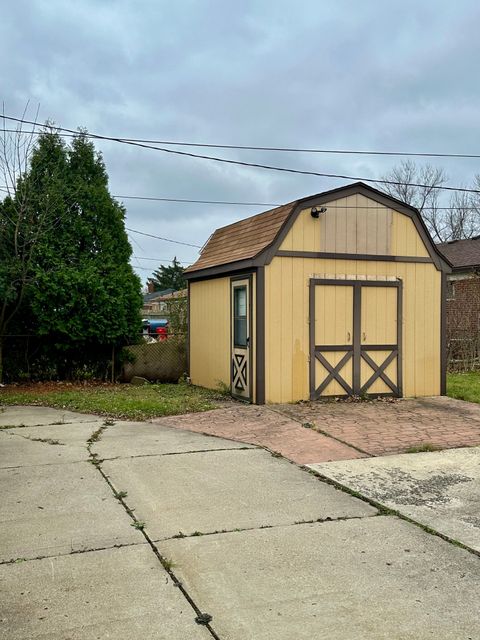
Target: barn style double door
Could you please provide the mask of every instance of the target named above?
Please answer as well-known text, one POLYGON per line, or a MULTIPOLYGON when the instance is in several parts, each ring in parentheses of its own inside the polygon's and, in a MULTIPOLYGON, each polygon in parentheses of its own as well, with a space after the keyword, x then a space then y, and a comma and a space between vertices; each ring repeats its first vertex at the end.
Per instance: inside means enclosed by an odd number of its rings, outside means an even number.
POLYGON ((377 281, 363 280, 311 279, 310 285, 310 399, 335 396, 402 396, 401 348, 402 344, 402 281, 394 280, 377 281))

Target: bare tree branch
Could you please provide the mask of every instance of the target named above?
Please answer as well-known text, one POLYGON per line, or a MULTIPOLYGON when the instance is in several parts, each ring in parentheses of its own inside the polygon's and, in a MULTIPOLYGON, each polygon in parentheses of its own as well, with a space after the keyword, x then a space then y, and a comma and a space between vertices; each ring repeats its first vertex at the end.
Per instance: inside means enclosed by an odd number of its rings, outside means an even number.
MULTIPOLYGON (((443 169, 429 164, 418 166, 413 160, 404 160, 381 178, 400 184, 380 184, 379 188, 391 195, 413 206, 419 210, 427 226, 434 241, 438 243, 472 237, 480 233, 480 194, 476 193, 454 192, 447 207, 440 207, 438 188, 447 182, 447 175, 443 169), (415 183, 425 185, 421 187, 412 187, 407 183, 415 183)), ((475 177, 477 190, 480 187, 480 175, 475 177)))

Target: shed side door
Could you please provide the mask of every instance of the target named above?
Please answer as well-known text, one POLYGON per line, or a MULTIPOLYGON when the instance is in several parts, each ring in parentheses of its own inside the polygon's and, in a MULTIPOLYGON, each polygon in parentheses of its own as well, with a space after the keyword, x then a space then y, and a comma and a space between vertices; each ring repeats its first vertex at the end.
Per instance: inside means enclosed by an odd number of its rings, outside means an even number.
POLYGON ((251 281, 249 277, 232 279, 231 284, 231 392, 234 397, 245 400, 251 400, 251 340, 250 336, 251 330, 251 281))
POLYGON ((311 329, 314 339, 314 343, 311 355, 311 377, 312 397, 353 395, 353 296, 354 288, 350 285, 324 285, 320 284, 313 287, 313 298, 311 302, 314 312, 311 316, 313 323, 311 329))

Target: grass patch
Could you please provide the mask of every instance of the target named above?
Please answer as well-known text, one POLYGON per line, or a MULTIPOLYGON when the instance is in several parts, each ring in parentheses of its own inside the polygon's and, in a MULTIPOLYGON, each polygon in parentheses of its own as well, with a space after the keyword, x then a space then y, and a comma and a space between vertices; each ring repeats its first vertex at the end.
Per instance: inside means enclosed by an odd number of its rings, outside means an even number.
POLYGON ((454 398, 476 403, 480 403, 480 372, 471 372, 467 373, 452 373, 447 375, 447 395, 454 398))
POLYGON ((36 405, 103 415, 119 419, 144 420, 156 417, 206 411, 216 408, 215 401, 222 399, 219 393, 183 383, 175 384, 157 384, 137 386, 126 384, 96 384, 89 385, 60 383, 48 384, 33 384, 20 387, 8 387, 0 390, 0 405, 36 405))

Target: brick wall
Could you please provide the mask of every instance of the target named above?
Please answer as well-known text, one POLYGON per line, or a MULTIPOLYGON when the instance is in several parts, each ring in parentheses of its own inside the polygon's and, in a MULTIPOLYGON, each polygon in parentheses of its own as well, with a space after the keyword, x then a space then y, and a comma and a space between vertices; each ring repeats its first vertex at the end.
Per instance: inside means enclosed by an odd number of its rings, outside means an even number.
POLYGON ((447 339, 450 368, 457 369, 469 369, 478 367, 480 339, 480 276, 476 274, 471 274, 458 279, 450 279, 448 284, 447 297, 447 339))

